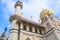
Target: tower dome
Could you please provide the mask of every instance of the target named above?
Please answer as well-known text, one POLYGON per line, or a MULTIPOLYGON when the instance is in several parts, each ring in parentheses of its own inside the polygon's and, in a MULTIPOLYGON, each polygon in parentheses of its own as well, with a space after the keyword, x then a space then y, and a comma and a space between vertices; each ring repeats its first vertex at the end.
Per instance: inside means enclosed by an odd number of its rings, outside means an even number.
POLYGON ((21 1, 17 1, 15 4, 15 8, 18 6, 22 7, 21 8, 22 10, 23 4, 21 1))
POLYGON ((55 13, 51 10, 49 9, 44 9, 40 14, 40 18, 43 19, 46 15, 47 14, 53 15, 55 13))
POLYGON ((14 16, 15 15, 20 16, 21 18, 22 14, 21 16, 23 5, 23 3, 22 2, 18 0, 15 4, 15 10, 16 8, 14 16))

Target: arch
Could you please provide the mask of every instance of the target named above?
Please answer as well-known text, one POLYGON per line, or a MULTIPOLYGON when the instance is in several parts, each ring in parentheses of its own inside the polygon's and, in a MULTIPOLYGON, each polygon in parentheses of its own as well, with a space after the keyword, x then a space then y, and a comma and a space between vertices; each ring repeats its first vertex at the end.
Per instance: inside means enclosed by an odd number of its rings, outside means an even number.
POLYGON ((28 38, 27 36, 26 40, 30 40, 29 36, 28 38))

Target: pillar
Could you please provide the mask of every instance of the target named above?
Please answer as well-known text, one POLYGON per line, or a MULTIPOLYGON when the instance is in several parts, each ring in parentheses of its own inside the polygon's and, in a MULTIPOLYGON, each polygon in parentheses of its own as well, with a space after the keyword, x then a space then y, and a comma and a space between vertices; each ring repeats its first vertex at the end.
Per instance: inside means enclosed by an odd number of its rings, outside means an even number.
POLYGON ((23 23, 21 21, 20 28, 21 29, 23 29, 23 23))
POLYGON ((29 29, 29 25, 26 26, 27 31, 31 30, 29 29))
POLYGON ((35 29, 33 25, 32 30, 32 32, 35 32, 35 29))
POLYGON ((11 28, 10 33, 8 40, 18 40, 18 26, 17 22, 16 24, 17 20, 13 20, 11 24, 11 28))

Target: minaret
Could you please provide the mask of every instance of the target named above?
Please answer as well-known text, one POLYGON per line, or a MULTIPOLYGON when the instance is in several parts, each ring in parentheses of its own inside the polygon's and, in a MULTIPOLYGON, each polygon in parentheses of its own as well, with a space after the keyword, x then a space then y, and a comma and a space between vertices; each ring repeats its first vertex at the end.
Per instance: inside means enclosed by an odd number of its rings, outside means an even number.
POLYGON ((54 12, 52 10, 49 10, 49 9, 45 9, 41 12, 40 17, 44 25, 47 25, 45 27, 46 28, 46 32, 48 32, 48 34, 47 35, 49 35, 49 36, 47 36, 48 37, 51 36, 51 39, 49 38, 47 40, 49 40, 50 39, 50 40, 53 40, 54 39, 54 40, 60 40, 60 37, 59 38, 60 34, 59 34, 60 32, 59 33, 57 33, 58 32, 58 28, 59 26, 58 26, 57 22, 55 21, 56 19, 54 19, 54 12), (57 29, 57 30, 56 29, 57 29), (50 34, 50 35, 49 35, 50 34), (51 36, 52 35, 52 36, 51 36))
POLYGON ((7 28, 5 28, 5 29, 1 36, 0 40, 6 40, 6 34, 7 28))
POLYGON ((15 10, 16 8, 15 14, 11 16, 9 20, 10 20, 11 24, 10 32, 8 40, 20 40, 19 37, 19 24, 17 23, 18 19, 19 18, 15 18, 19 16, 20 18, 21 16, 21 12, 23 5, 23 3, 18 0, 15 4, 15 10))
POLYGON ((16 8, 15 13, 15 14, 19 16, 23 16, 20 14, 22 13, 23 3, 18 0, 15 4, 15 10, 16 8))

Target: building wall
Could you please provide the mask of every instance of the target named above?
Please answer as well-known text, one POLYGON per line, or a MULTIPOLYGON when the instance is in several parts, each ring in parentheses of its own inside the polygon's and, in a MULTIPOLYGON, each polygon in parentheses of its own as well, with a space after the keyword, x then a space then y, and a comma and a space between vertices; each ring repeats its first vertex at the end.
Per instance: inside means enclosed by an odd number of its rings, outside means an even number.
MULTIPOLYGON (((46 25, 45 27, 48 27, 45 29, 39 26, 29 23, 23 21, 21 22, 21 21, 18 21, 18 22, 16 20, 12 22, 12 26, 11 29, 18 29, 19 30, 19 28, 18 27, 20 27, 20 40, 59 40, 60 39, 59 36, 60 34, 58 35, 58 33, 60 33, 60 32, 57 33, 57 31, 56 32, 54 32, 51 34, 50 35, 46 36, 47 34, 44 33, 48 32, 50 29, 53 28, 53 27, 55 24, 53 26, 49 25, 48 21, 45 20, 43 21, 46 25), (30 27, 31 27, 31 30, 30 30, 30 27), (18 24, 19 22, 20 24, 18 24), (46 29, 48 29, 47 31, 46 29), (44 34, 43 36, 42 34, 44 34), (39 29, 41 29, 39 30, 39 29), (33 30, 31 31, 31 30, 33 30), (36 31, 38 31, 36 32, 36 31), (57 37, 56 36, 57 35, 57 37), (45 21, 45 22, 44 21, 45 21), (45 30, 46 30, 46 31, 45 30)), ((12 32, 12 33, 10 33, 10 37, 9 37, 9 40, 17 40, 18 39, 18 31, 15 30, 9 31, 12 32), (13 32, 15 32, 13 33, 13 32), (13 36, 11 37, 11 36, 13 36)), ((49 21, 49 22, 51 22, 52 25, 54 22, 53 21, 49 21)))
POLYGON ((20 39, 21 40, 44 40, 44 39, 43 35, 38 34, 25 31, 21 30, 20 34, 23 34, 19 36, 21 36, 20 39))
POLYGON ((57 40, 56 36, 52 33, 53 34, 51 34, 47 36, 47 40, 57 40))

